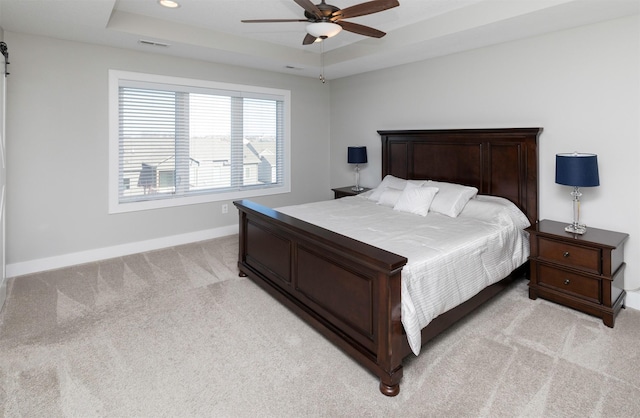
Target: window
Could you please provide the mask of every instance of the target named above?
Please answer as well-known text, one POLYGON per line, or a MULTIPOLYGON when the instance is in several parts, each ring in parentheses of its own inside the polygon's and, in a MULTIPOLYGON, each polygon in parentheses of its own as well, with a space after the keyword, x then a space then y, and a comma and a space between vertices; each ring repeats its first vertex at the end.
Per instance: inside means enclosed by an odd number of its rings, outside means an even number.
POLYGON ((110 105, 109 210, 114 213, 290 192, 289 153, 289 91, 111 70, 109 79, 110 105))

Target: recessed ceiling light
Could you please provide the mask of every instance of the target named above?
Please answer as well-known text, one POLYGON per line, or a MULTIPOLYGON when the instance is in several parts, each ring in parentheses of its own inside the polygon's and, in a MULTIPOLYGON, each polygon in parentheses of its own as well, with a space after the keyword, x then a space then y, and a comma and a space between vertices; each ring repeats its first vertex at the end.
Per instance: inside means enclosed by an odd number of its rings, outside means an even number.
POLYGON ((163 6, 169 8, 176 8, 180 7, 180 4, 178 2, 171 0, 158 0, 158 3, 163 6))

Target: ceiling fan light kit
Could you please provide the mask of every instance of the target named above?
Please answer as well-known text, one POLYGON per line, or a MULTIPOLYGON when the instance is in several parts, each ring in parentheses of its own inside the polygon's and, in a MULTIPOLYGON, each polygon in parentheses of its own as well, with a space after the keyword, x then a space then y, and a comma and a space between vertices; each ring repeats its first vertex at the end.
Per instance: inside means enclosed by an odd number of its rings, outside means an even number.
POLYGON ((317 38, 325 39, 332 37, 336 35, 342 31, 342 27, 336 23, 326 22, 314 22, 306 26, 306 31, 311 35, 317 38))

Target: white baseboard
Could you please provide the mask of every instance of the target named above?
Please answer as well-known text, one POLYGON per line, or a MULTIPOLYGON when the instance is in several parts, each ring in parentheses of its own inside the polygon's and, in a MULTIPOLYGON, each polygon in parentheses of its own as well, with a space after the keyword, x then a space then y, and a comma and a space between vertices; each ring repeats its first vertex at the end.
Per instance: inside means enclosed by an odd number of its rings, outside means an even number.
POLYGON ((640 293, 637 292, 639 291, 627 291, 626 297, 625 300, 625 306, 631 308, 638 310, 640 310, 640 293))
POLYGON ((238 233, 238 224, 213 229, 137 242, 90 250, 16 263, 6 264, 6 277, 13 277, 71 266, 149 251, 211 239, 238 233))
POLYGON ((6 284, 7 280, 6 277, 2 277, 4 278, 0 278, 0 311, 2 310, 4 303, 6 299, 6 289, 7 285, 6 284))

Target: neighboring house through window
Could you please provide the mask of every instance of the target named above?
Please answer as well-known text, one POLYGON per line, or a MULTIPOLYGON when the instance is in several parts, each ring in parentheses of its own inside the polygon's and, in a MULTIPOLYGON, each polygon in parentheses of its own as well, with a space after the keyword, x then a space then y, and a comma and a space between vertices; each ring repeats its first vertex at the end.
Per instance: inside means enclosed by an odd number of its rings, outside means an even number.
POLYGON ((114 213, 290 192, 289 135, 290 92, 284 90, 110 70, 109 74, 110 102, 109 212, 114 213))

